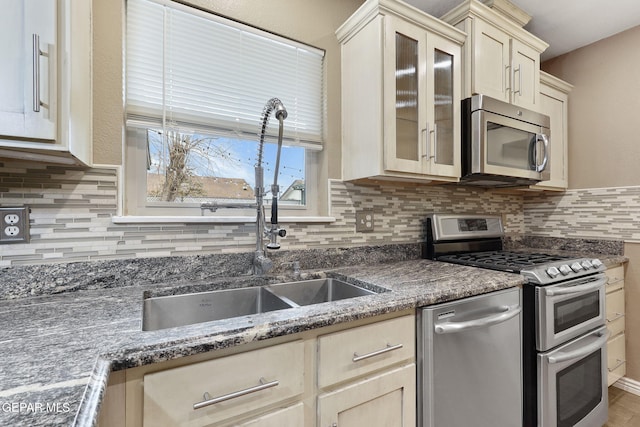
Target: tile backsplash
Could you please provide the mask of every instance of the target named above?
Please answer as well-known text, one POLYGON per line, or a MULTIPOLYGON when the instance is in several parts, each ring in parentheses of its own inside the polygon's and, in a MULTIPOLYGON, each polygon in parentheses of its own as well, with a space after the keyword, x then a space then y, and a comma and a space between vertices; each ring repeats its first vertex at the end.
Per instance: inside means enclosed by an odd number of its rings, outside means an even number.
POLYGON ((573 238, 617 239, 629 241, 640 241, 640 186, 629 186, 627 187, 603 188, 569 190, 563 193, 544 193, 525 197, 523 204, 524 224, 526 233, 541 236, 573 238))
MULTIPOLYGON (((31 209, 31 243, 0 246, 0 266, 133 258, 247 252, 254 251, 254 224, 113 224, 111 218, 117 214, 118 192, 118 177, 115 169, 107 167, 75 168, 6 161, 0 164, 0 206, 30 205, 31 209)), ((507 233, 522 234, 525 230, 522 195, 448 185, 438 186, 417 185, 412 183, 359 185, 332 179, 330 194, 330 215, 337 219, 333 222, 284 224, 289 234, 281 241, 283 249, 288 250, 420 242, 422 233, 422 220, 429 212, 494 214, 503 216, 507 233), (374 232, 361 233, 355 231, 355 213, 364 209, 374 211, 374 232)))

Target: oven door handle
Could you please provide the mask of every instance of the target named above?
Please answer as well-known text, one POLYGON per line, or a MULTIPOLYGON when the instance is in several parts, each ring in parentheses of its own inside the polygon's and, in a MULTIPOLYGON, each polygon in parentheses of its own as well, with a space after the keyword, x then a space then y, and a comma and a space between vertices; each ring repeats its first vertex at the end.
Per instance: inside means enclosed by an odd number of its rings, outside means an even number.
POLYGON ((554 364, 563 362, 584 357, 601 347, 606 343, 610 335, 610 331, 608 330, 596 332, 598 333, 594 334, 600 337, 600 338, 592 343, 577 350, 568 352, 558 352, 557 355, 548 357, 549 364, 554 364))
POLYGON ((603 278, 587 284, 581 285, 570 286, 549 288, 545 289, 545 295, 550 296, 565 295, 579 293, 597 290, 607 283, 607 279, 603 278))
POLYGON ((500 307, 501 311, 499 314, 487 316, 482 318, 461 322, 443 322, 445 323, 435 325, 434 329, 437 334, 442 334, 462 332, 468 330, 490 326, 501 323, 513 318, 519 314, 522 309, 520 305, 516 305, 512 306, 504 306, 500 307))

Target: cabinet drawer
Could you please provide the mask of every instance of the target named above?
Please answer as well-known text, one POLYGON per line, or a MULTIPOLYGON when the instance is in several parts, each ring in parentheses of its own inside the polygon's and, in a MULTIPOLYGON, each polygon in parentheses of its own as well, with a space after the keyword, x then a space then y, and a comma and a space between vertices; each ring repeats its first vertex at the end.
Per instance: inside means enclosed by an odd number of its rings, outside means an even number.
POLYGON ((605 273, 608 278, 608 282, 606 286, 606 291, 607 293, 615 291, 624 287, 624 266, 620 265, 619 266, 613 267, 606 270, 605 273))
POLYGON ((147 427, 170 426, 202 426, 212 424, 231 417, 246 413, 248 408, 257 409, 302 394, 304 387, 304 344, 300 341, 283 344, 145 375, 143 384, 144 390, 143 425, 147 427), (194 404, 212 400, 220 397, 220 402, 211 404, 194 410, 194 404))
POLYGON ((626 371, 625 337, 625 334, 620 334, 608 342, 607 349, 608 384, 609 386, 625 375, 626 371))
POLYGON ((619 289, 619 290, 606 294, 606 315, 607 327, 611 332, 611 336, 613 337, 625 330, 625 308, 624 289, 619 289))
POLYGON ((318 342, 318 383, 321 388, 352 379, 405 360, 413 360, 415 356, 415 316, 406 316, 319 337, 318 342))

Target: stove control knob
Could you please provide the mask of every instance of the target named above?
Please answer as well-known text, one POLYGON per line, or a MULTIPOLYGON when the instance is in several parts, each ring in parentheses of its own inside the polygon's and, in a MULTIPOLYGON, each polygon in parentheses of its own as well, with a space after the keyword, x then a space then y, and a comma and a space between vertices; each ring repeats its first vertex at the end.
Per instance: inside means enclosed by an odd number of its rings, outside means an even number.
POLYGON ((598 259, 593 259, 591 262, 594 268, 598 268, 602 266, 604 264, 598 259))
POLYGON ((583 269, 583 267, 577 262, 573 262, 575 263, 571 264, 571 269, 576 273, 583 269))
POLYGON ((564 264, 559 267, 559 271, 565 276, 572 272, 571 268, 568 265, 564 264))
POLYGON ((582 267, 586 270, 587 270, 593 267, 593 264, 588 260, 583 260, 581 263, 582 267))
POLYGON ((553 279, 555 279, 560 273, 560 271, 555 267, 551 267, 546 270, 546 271, 549 277, 553 279))

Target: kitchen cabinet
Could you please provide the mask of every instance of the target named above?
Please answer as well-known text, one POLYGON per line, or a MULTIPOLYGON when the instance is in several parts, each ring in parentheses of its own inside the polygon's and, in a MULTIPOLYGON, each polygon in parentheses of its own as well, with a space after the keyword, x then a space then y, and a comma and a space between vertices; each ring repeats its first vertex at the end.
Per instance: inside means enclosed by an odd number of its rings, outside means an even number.
POLYGON ((405 427, 415 425, 416 407, 416 369, 414 361, 415 345, 415 320, 412 315, 400 318, 320 337, 318 341, 319 366, 318 371, 318 387, 326 389, 333 385, 351 380, 349 384, 343 385, 338 389, 320 394, 318 401, 319 426, 356 426, 405 427))
POLYGON ((605 272, 608 278, 608 282, 606 286, 606 317, 607 327, 611 333, 607 346, 608 385, 610 386, 625 375, 626 371, 625 332, 625 309, 624 286, 624 265, 618 265, 608 268, 605 272))
POLYGON ((363 380, 357 383, 319 396, 319 426, 359 427, 363 426, 372 427, 402 427, 415 426, 415 373, 415 363, 407 366, 389 371, 363 380))
POLYGON ((91 2, 83 0, 7 0, 0 18, 0 33, 3 39, 13 42, 0 44, 0 56, 3 66, 0 73, 0 157, 16 158, 66 164, 92 164, 91 132, 91 2))
POLYGON ((469 35, 464 47, 464 84, 463 97, 469 97, 474 94, 483 94, 518 106, 540 112, 540 55, 548 47, 547 43, 539 39, 522 28, 522 23, 510 19, 500 12, 488 7, 476 0, 467 0, 440 18, 469 35))
POLYGON ((402 312, 311 330, 288 336, 283 336, 112 373, 106 392, 98 425, 131 427, 150 426, 237 426, 252 427, 289 426, 304 427, 329 426, 336 422, 341 426, 361 426, 366 419, 369 426, 415 426, 415 317, 412 309, 402 312), (194 409, 194 404, 215 399, 220 401, 194 409))
POLYGON ((550 147, 549 166, 551 175, 549 180, 541 182, 531 187, 532 189, 547 190, 557 190, 562 191, 568 189, 568 110, 569 94, 573 86, 547 73, 540 71, 540 111, 550 117, 550 147))
POLYGON ((466 37, 463 33, 411 6, 397 0, 369 0, 350 17, 336 32, 341 47, 342 69, 342 143, 343 180, 378 179, 421 181, 458 181, 460 174, 460 151, 461 45, 466 37))
MULTIPOLYGON (((148 427, 179 425, 204 426, 222 422, 235 416, 244 415, 248 410, 248 405, 254 410, 291 399, 301 395, 304 389, 304 375, 303 371, 304 349, 302 342, 298 341, 274 346, 239 354, 144 375, 143 426, 148 427)), ((273 419, 300 415, 302 410, 288 409, 282 413, 278 407, 277 416, 268 412, 267 417, 273 419)))
POLYGON ((0 34, 3 40, 11 40, 11 43, 0 43, 0 60, 3 65, 0 69, 0 134, 13 137, 46 140, 55 140, 57 107, 56 99, 57 37, 57 6, 55 1, 47 0, 6 0, 0 19, 0 34))

